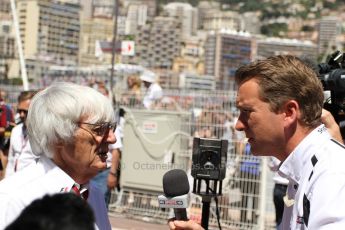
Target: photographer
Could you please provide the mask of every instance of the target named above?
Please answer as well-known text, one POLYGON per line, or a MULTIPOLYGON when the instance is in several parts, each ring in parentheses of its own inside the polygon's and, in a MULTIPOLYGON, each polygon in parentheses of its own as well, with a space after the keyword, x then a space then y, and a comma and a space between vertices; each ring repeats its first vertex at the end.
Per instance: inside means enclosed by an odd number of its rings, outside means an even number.
MULTIPOLYGON (((323 88, 315 72, 298 58, 290 55, 280 55, 253 62, 239 68, 236 72, 235 78, 238 85, 238 91, 236 103, 240 111, 240 116, 235 126, 237 130, 244 131, 251 146, 252 154, 259 156, 274 156, 283 162, 279 168, 280 174, 289 180, 281 229, 345 229, 345 206, 340 204, 345 204, 345 169, 343 165, 345 158, 345 147, 333 139, 321 119, 323 104, 323 88)), ((190 222, 184 222, 182 227, 178 222, 169 222, 170 229, 198 229, 190 222)))
POLYGON ((322 123, 326 126, 328 131, 334 139, 343 144, 344 144, 344 139, 341 134, 339 125, 336 122, 334 118, 330 112, 324 109, 322 111, 321 119, 322 123))

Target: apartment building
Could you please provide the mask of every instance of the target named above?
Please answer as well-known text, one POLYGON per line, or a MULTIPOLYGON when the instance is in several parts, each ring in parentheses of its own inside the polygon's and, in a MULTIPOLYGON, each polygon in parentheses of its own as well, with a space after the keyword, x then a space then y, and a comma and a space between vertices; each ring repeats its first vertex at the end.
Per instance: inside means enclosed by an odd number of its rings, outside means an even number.
POLYGON ((0 3, 0 81, 5 80, 3 79, 8 79, 9 75, 9 69, 10 61, 14 59, 15 55, 15 40, 14 36, 11 32, 13 27, 12 18, 10 14, 10 1, 8 0, 1 0, 0 3))
POLYGON ((10 6, 10 0, 1 0, 0 3, 0 14, 9 14, 11 9, 10 6))
POLYGON ((176 2, 172 2, 164 6, 164 10, 167 16, 171 17, 175 17, 181 24, 181 34, 182 38, 188 38, 188 37, 196 35, 197 32, 198 22, 197 23, 198 17, 197 8, 192 7, 190 4, 186 3, 176 2))
POLYGON ((44 0, 18 0, 17 6, 19 26, 25 59, 30 59, 32 62, 32 66, 28 70, 28 74, 29 78, 38 78, 37 73, 44 73, 45 69, 35 70, 36 67, 35 62, 39 63, 36 68, 47 68, 47 66, 41 64, 41 62, 48 63, 48 62, 62 65, 74 65, 78 64, 79 39, 80 29, 80 5, 75 3, 67 2, 44 0))
POLYGON ((148 23, 142 26, 138 26, 137 33, 135 39, 136 48, 134 56, 122 56, 122 62, 130 64, 138 64, 147 67, 152 68, 156 68, 171 69, 173 62, 174 58, 180 55, 181 41, 180 24, 176 19, 168 17, 155 17, 152 23, 148 23))
POLYGON ((318 54, 324 56, 331 53, 333 50, 337 48, 337 43, 336 39, 338 32, 338 21, 336 17, 324 17, 319 21, 318 28, 319 35, 318 38, 318 48, 319 46, 318 54))
POLYGON ((255 38, 248 33, 231 31, 232 30, 221 30, 217 32, 211 32, 208 36, 205 43, 205 74, 215 76, 217 83, 217 89, 227 90, 235 88, 234 77, 235 72, 240 65, 246 64, 253 60, 256 55, 256 42, 255 38))
POLYGON ((203 21, 203 28, 206 30, 218 30, 223 29, 236 30, 236 31, 240 30, 241 23, 240 18, 240 16, 238 12, 231 11, 227 11, 213 10, 214 11, 209 11, 204 14, 203 21))
POLYGON ((148 13, 148 6, 144 4, 131 4, 130 6, 129 4, 127 15, 125 29, 125 34, 136 34, 137 27, 146 24, 148 13))
POLYGON ((199 29, 203 29, 205 15, 208 13, 206 12, 218 10, 220 9, 220 3, 216 1, 209 1, 205 0, 203 1, 199 1, 199 3, 197 7, 198 13, 198 27, 199 29))
POLYGON ((79 50, 79 66, 85 66, 111 64, 111 49, 109 52, 105 52, 101 54, 97 54, 97 45, 103 42, 111 43, 113 35, 113 20, 108 18, 93 18, 89 19, 84 19, 81 24, 81 32, 79 50))
POLYGON ((155 0, 119 0, 122 1, 122 5, 124 9, 129 9, 127 8, 131 5, 146 5, 147 7, 147 19, 150 21, 154 20, 153 19, 157 14, 157 1, 155 0))
POLYGON ((275 55, 285 54, 289 54, 297 56, 305 56, 316 61, 317 59, 317 55, 318 49, 317 45, 309 41, 304 41, 293 39, 268 38, 262 38, 257 40, 257 57, 267 57, 275 55))

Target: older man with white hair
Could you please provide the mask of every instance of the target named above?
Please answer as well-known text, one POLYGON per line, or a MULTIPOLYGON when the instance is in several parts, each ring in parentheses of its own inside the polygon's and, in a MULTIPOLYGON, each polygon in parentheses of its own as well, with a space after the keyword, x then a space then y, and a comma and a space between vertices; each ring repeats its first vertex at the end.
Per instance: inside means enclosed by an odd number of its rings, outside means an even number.
POLYGON ((156 74, 150 71, 146 70, 141 74, 140 78, 143 82, 147 90, 146 91, 143 101, 143 105, 148 109, 152 108, 153 104, 162 98, 163 96, 163 92, 161 87, 157 82, 157 78, 156 74))
POLYGON ((60 82, 52 85, 34 96, 30 105, 27 120, 28 135, 33 152, 40 157, 21 171, 5 179, 0 182, 0 229, 3 229, 19 216, 22 210, 34 200, 49 194, 64 192, 73 192, 89 202, 94 211, 96 218, 96 224, 99 229, 111 229, 104 200, 101 194, 93 187, 89 185, 89 180, 106 167, 106 161, 109 144, 116 143, 114 132, 116 127, 114 110, 109 99, 92 88, 64 82, 60 82))

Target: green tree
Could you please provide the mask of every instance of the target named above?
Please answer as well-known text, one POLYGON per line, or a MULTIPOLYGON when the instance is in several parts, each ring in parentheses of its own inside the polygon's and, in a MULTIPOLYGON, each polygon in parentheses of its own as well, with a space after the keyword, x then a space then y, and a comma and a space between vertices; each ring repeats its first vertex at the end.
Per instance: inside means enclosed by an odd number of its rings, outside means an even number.
POLYGON ((273 24, 263 25, 261 28, 261 33, 268 36, 279 37, 280 37, 285 34, 288 30, 288 27, 286 23, 271 23, 273 24))

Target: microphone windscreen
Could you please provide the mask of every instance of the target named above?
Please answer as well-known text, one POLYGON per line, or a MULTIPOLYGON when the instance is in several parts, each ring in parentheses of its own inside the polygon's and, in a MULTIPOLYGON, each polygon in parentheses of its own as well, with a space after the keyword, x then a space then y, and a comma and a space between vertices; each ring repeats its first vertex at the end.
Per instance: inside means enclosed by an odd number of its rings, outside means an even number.
POLYGON ((189 185, 188 178, 186 174, 183 170, 179 169, 174 169, 165 173, 163 177, 163 189, 165 196, 170 197, 180 196, 189 193, 189 185))

